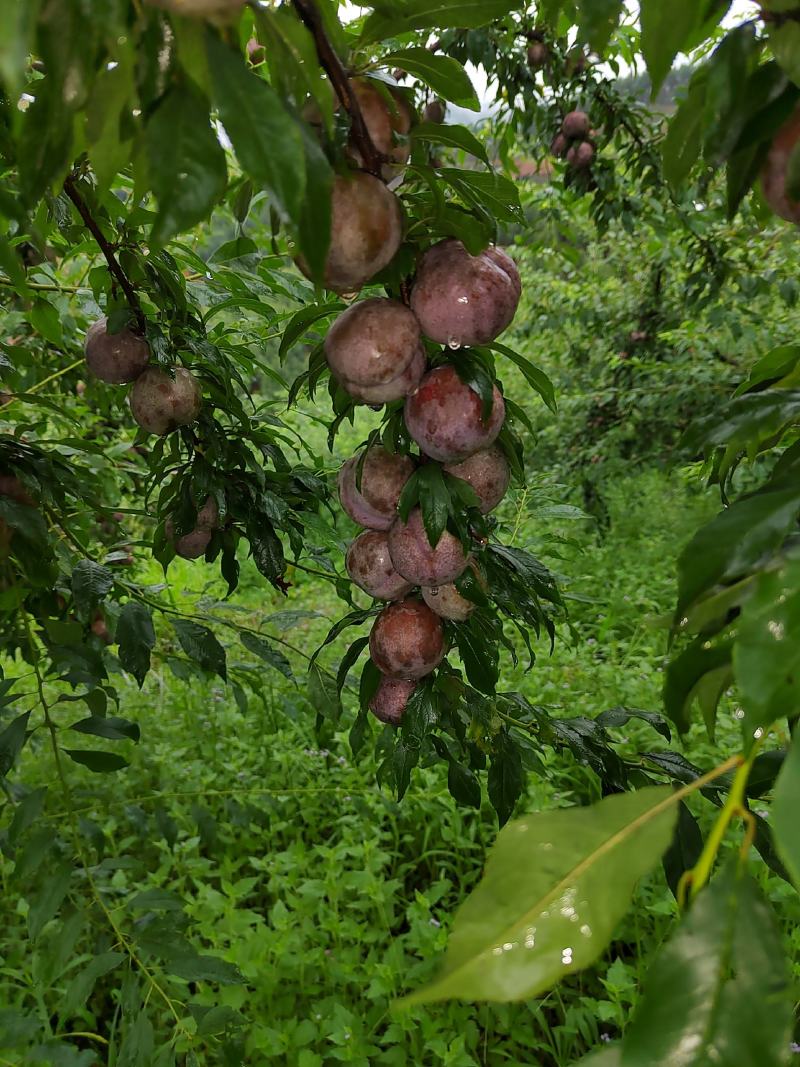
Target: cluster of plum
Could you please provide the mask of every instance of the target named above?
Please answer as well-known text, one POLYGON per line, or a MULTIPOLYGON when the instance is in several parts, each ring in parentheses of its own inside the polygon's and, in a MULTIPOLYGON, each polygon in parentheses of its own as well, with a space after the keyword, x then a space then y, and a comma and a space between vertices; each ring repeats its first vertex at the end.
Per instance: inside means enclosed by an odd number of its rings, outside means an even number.
POLYGON ((491 411, 485 416, 481 396, 459 377, 457 361, 429 368, 423 337, 452 351, 493 341, 512 321, 521 295, 520 277, 512 258, 494 246, 473 257, 457 239, 447 238, 427 250, 420 259, 408 306, 391 298, 373 297, 353 304, 334 321, 325 341, 326 360, 335 379, 355 401, 375 405, 404 399, 404 418, 408 434, 420 449, 419 457, 387 451, 376 445, 346 461, 339 475, 339 496, 345 512, 365 530, 349 546, 345 565, 353 582, 374 599, 392 602, 376 618, 370 637, 370 657, 384 676, 369 706, 380 721, 397 724, 418 681, 437 668, 447 651, 443 620, 464 621, 475 607, 453 584, 471 565, 480 576, 470 553, 455 534, 445 529, 436 544, 431 544, 419 506, 411 510, 405 522, 398 513, 399 498, 418 464, 439 463, 446 474, 468 482, 484 515, 500 504, 511 478, 504 452, 495 443, 506 416, 502 393, 494 386, 491 411))
POLYGON ((592 167, 596 154, 595 142, 596 132, 591 127, 591 120, 585 111, 575 110, 567 114, 564 118, 561 129, 552 142, 551 150, 558 158, 565 158, 569 166, 576 171, 586 171, 592 167))
MULTIPOLYGON (((199 383, 189 370, 179 365, 167 370, 150 365, 150 347, 145 339, 127 326, 116 332, 109 332, 107 318, 95 322, 87 332, 84 344, 85 363, 93 375, 106 383, 119 385, 133 383, 129 399, 131 413, 138 425, 148 433, 161 436, 194 422, 200 413, 202 394, 199 383)), ((210 496, 199 510, 194 528, 183 534, 179 534, 171 517, 165 523, 165 534, 179 556, 188 559, 197 559, 205 553, 220 519, 216 500, 210 496)))

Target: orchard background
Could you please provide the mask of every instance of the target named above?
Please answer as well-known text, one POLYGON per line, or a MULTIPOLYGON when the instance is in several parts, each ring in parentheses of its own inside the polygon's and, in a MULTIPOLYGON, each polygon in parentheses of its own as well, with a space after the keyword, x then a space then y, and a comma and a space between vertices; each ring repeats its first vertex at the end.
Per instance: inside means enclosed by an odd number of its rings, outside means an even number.
POLYGON ((800 346, 796 345, 800 206, 800 10, 792 0, 755 4, 603 0, 395 0, 358 8, 328 0, 5 0, 0 9, 0 917, 0 1066, 378 1064, 780 1067, 797 1055, 800 750, 791 740, 800 709, 800 346))

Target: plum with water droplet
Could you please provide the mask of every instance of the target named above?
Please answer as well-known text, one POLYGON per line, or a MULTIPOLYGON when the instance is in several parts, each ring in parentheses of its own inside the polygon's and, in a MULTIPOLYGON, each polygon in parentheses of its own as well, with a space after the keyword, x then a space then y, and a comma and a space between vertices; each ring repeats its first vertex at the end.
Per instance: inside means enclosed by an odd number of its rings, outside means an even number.
POLYGON ((417 687, 417 683, 413 681, 391 678, 383 676, 375 693, 369 703, 369 709, 376 718, 384 724, 399 725, 402 720, 408 701, 417 687))
POLYGON ((381 446, 372 446, 367 452, 361 468, 360 484, 358 480, 359 455, 353 457, 344 464, 339 475, 339 494, 342 507, 354 522, 369 529, 388 531, 397 516, 397 505, 402 491, 415 469, 414 461, 410 456, 389 452, 381 446))
POLYGON ((798 107, 774 137, 760 175, 762 191, 765 199, 773 211, 782 218, 796 224, 800 224, 800 200, 793 197, 786 191, 789 163, 800 136, 800 109, 798 107))
MULTIPOLYGON (((422 587, 422 593, 425 603, 440 617, 454 621, 462 622, 467 620, 476 608, 476 604, 462 595, 453 582, 437 587, 422 587)), ((470 566, 481 585, 485 587, 486 582, 473 562, 470 566)))
POLYGON ((443 463, 457 463, 492 444, 501 430, 505 417, 505 406, 502 395, 497 387, 493 386, 493 400, 491 413, 484 419, 481 398, 471 387, 463 382, 454 367, 447 365, 434 369, 423 378, 418 388, 407 397, 404 411, 406 426, 411 436, 426 455, 443 463))
POLYGON ((135 420, 146 432, 162 436, 182 426, 188 425, 196 420, 200 412, 202 401, 201 388, 196 378, 184 367, 174 367, 174 378, 166 371, 152 365, 140 375, 134 384, 130 396, 130 409, 135 420))
POLYGON ((460 463, 445 465, 444 470, 452 476, 460 478, 468 483, 479 498, 479 509, 482 514, 488 514, 497 507, 506 494, 510 483, 510 468, 504 453, 499 446, 494 445, 477 452, 460 463))
POLYGON ((447 237, 426 251, 420 260, 411 296, 411 308, 419 320, 423 333, 432 340, 455 348, 488 344, 499 336, 513 320, 520 299, 521 285, 518 270, 510 257, 496 249, 488 249, 476 256, 471 255, 459 240, 447 237))
POLYGON ((385 531, 367 530, 355 539, 349 546, 346 557, 346 569, 352 581, 373 598, 381 600, 395 600, 406 596, 412 589, 412 585, 397 572, 392 562, 388 545, 388 535, 385 531))
POLYGON ((147 368, 150 358, 150 349, 145 339, 126 327, 115 333, 109 333, 107 327, 107 318, 103 317, 92 324, 87 332, 84 343, 84 353, 87 366, 94 376, 109 384, 125 384, 135 381, 147 368))
MULTIPOLYGON (((365 172, 355 172, 349 176, 339 175, 334 179, 331 208, 332 212, 330 245, 324 270, 324 283, 326 287, 341 294, 356 292, 389 264, 394 257, 401 243, 403 231, 403 217, 399 200, 379 179, 365 172)), ((300 255, 296 260, 303 273, 310 277, 310 268, 300 255)))
POLYGON ((446 529, 435 546, 431 544, 425 529, 420 508, 413 508, 406 523, 398 516, 388 533, 388 544, 392 563, 401 576, 413 584, 434 587, 453 581, 466 569, 468 558, 459 539, 446 529))
POLYGON ((423 601, 407 599, 390 605, 381 612, 374 624, 368 640, 371 658, 380 671, 392 679, 412 681, 417 680, 431 673, 441 663, 446 651, 444 632, 441 620, 423 601))
POLYGON ((352 305, 337 318, 329 330, 324 346, 327 362, 334 376, 348 393, 369 403, 386 403, 403 397, 417 385, 424 369, 425 359, 418 322, 412 312, 399 301, 383 298, 371 298, 352 305))

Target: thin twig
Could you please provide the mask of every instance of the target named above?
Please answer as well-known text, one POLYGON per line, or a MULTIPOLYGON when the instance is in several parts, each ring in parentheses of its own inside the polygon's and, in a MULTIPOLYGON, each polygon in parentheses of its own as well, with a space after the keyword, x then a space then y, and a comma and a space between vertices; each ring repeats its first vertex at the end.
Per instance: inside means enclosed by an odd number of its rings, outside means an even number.
POLYGON ((146 320, 134 288, 117 260, 112 247, 102 232, 77 187, 75 176, 72 172, 64 181, 64 189, 100 248, 108 264, 110 272, 125 294, 130 307, 135 316, 138 328, 143 335, 146 328, 146 320))
POLYGON ((380 176, 382 164, 386 159, 377 149, 372 141, 345 68, 327 36, 321 16, 312 0, 293 0, 293 5, 301 20, 312 34, 320 62, 327 74, 342 105, 350 116, 352 137, 365 169, 375 176, 380 176))

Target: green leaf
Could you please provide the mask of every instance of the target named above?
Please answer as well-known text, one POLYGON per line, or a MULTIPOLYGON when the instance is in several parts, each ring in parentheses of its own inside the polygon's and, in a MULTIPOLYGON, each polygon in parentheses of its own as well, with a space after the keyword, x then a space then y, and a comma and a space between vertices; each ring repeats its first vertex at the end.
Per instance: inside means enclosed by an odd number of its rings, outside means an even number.
POLYGON ((661 0, 642 0, 640 7, 641 29, 641 46, 652 84, 652 98, 655 99, 676 57, 687 45, 695 29, 699 24, 704 13, 703 6, 698 0, 674 0, 667 4, 661 0))
POLYGON ((502 828, 489 856, 482 881, 457 912, 442 971, 429 987, 404 999, 407 1005, 450 999, 509 1001, 536 997, 570 974, 592 964, 607 946, 630 901, 634 886, 657 862, 671 841, 678 805, 670 788, 657 787, 609 797, 588 808, 573 808, 529 815, 502 828))
POLYGON ((419 505, 421 510, 423 523, 430 545, 435 548, 445 530, 450 510, 450 497, 441 468, 438 464, 429 463, 419 469, 418 480, 419 505))
POLYGON ((595 721, 604 728, 620 728, 627 725, 633 719, 639 720, 646 723, 664 737, 667 742, 671 742, 671 731, 666 721, 660 714, 643 710, 619 706, 600 713, 595 721))
POLYGON ((525 783, 525 776, 519 749, 506 732, 502 732, 495 740, 487 780, 487 790, 490 801, 498 816, 499 825, 502 826, 508 821, 521 794, 525 783))
POLYGON ((438 95, 447 100, 473 111, 479 111, 481 106, 471 80, 461 63, 449 56, 435 53, 424 47, 414 47, 390 53, 381 59, 381 65, 391 68, 400 68, 425 83, 438 95))
POLYGON ((168 953, 166 957, 165 967, 171 973, 192 982, 199 981, 208 981, 224 985, 241 984, 244 980, 238 968, 233 964, 212 956, 198 954, 193 951, 168 953))
POLYGON ((709 644, 705 638, 700 637, 689 645, 684 651, 670 662, 666 670, 663 695, 665 710, 668 716, 676 725, 680 733, 685 733, 691 725, 691 709, 693 702, 698 695, 698 688, 705 677, 728 666, 731 662, 732 646, 729 642, 714 646, 709 644))
POLYGON ((490 695, 494 694, 499 678, 499 650, 495 642, 487 639, 487 627, 478 614, 474 614, 455 628, 455 641, 470 684, 483 693, 490 695))
POLYGON ((116 754, 95 750, 77 750, 63 749, 73 761, 96 773, 108 773, 126 768, 129 764, 125 758, 116 754))
POLYGON ((147 607, 134 601, 130 601, 123 606, 116 628, 116 637, 119 647, 119 657, 122 667, 136 678, 140 689, 150 668, 150 653, 156 641, 151 612, 147 607))
POLYGON ((27 725, 31 712, 27 711, 16 718, 0 733, 0 779, 5 778, 14 765, 27 739, 27 725))
POLYGON ((479 28, 521 6, 519 0, 431 0, 402 0, 395 2, 381 0, 371 5, 375 10, 365 21, 361 36, 361 44, 372 43, 399 36, 409 31, 420 29, 479 28))
POLYGON ((698 823, 685 803, 681 801, 678 806, 678 817, 673 840, 663 858, 663 864, 666 878, 673 894, 677 899, 681 879, 686 872, 692 870, 700 858, 704 843, 703 836, 698 823))
POLYGON ((140 739, 140 729, 137 724, 124 718, 112 716, 108 717, 90 716, 71 725, 70 729, 81 733, 100 737, 110 740, 132 740, 137 743, 140 739))
POLYGON ((438 171, 440 178, 447 183, 456 191, 466 204, 476 207, 495 222, 524 223, 517 185, 505 176, 494 171, 466 170, 442 166, 438 171))
POLYGON ((159 244, 205 219, 224 193, 227 179, 227 166, 224 152, 211 125, 207 100, 186 84, 170 89, 145 126, 144 141, 148 177, 158 203, 158 213, 153 226, 152 239, 159 244))
POLYGON ((800 822, 797 817, 800 810, 800 744, 795 736, 791 745, 776 784, 772 812, 772 827, 778 851, 791 876, 796 887, 800 887, 800 822))
POLYGON ((85 559, 79 562, 72 571, 71 581, 74 599, 77 610, 84 615, 88 615, 106 595, 113 586, 114 580, 112 572, 107 568, 98 564, 91 560, 85 559))
POLYGON ((498 342, 494 342, 488 348, 501 354, 515 364, 521 371, 527 382, 535 389, 549 409, 555 413, 557 412, 557 406, 554 385, 546 374, 527 359, 506 346, 498 342))
POLYGON ((250 651, 290 680, 294 680, 294 674, 290 663, 284 654, 277 649, 265 639, 243 630, 239 635, 242 644, 250 651))
POLYGON ((779 718, 796 715, 800 710, 800 563, 794 560, 778 571, 767 571, 758 576, 753 594, 744 605, 740 619, 733 659, 744 716, 741 723, 746 748, 779 718))
POLYGON ((93 958, 71 981, 64 996, 63 1000, 59 1005, 59 1015, 62 1020, 70 1018, 77 1009, 85 1007, 97 980, 112 971, 128 958, 125 953, 113 951, 107 951, 93 958))
POLYGON ((479 809, 481 805, 481 789, 480 784, 474 772, 468 767, 451 759, 448 770, 448 790, 455 800, 462 805, 479 809))
POLYGON ((71 862, 65 861, 51 873, 39 881, 35 894, 29 902, 29 907, 27 919, 28 930, 31 938, 35 940, 39 935, 44 927, 57 913, 67 894, 73 869, 71 862))
POLYGON ((416 140, 426 142, 434 143, 462 150, 477 157, 488 166, 489 160, 486 148, 468 128, 462 125, 441 123, 421 123, 411 128, 410 135, 412 142, 416 140))
POLYGON ((306 304, 295 313, 288 322, 284 330, 279 350, 279 357, 282 362, 291 349, 308 331, 312 325, 322 319, 326 319, 344 308, 343 302, 337 300, 323 304, 306 304))
POLYGON ((42 298, 37 298, 34 302, 29 314, 31 325, 44 339, 57 346, 63 343, 61 320, 59 313, 53 304, 42 298))
POLYGON ((316 139, 309 130, 303 129, 303 146, 305 158, 306 182, 305 200, 297 228, 300 249, 308 264, 312 280, 318 284, 322 283, 331 237, 333 172, 327 158, 316 139))
POLYGON ((172 618, 172 624, 178 637, 179 642, 186 655, 205 670, 218 674, 224 681, 227 677, 225 649, 210 629, 193 621, 180 618, 172 618))
POLYGON ((700 1061, 713 1062, 716 1067, 773 1067, 786 1063, 792 1023, 791 993, 784 950, 771 912, 751 877, 729 868, 699 896, 674 935, 648 969, 643 999, 623 1041, 621 1067, 648 1067, 658 1063, 674 1067, 695 1067, 700 1061))
POLYGON ((662 147, 665 177, 676 189, 683 183, 700 156, 703 136, 703 119, 706 91, 707 71, 702 68, 693 77, 689 86, 687 96, 670 121, 662 147))
POLYGON ((800 505, 800 486, 766 492, 738 501, 697 532, 679 558, 679 595, 678 611, 681 615, 700 595, 719 583, 743 577, 761 559, 780 545, 796 521, 800 505))
POLYGON ((301 127, 289 114, 276 92, 260 77, 248 70, 240 51, 230 48, 210 29, 206 37, 214 98, 223 125, 232 142, 242 169, 258 184, 270 192, 280 212, 295 223, 299 223, 304 206, 306 183, 306 166, 301 127))
POLYGON ((593 51, 602 54, 606 47, 612 34, 619 22, 620 15, 623 9, 623 0, 579 0, 578 9, 579 9, 578 22, 580 37, 588 42, 593 51))
POLYGON ((312 706, 318 714, 337 722, 341 714, 341 701, 335 678, 315 662, 310 665, 308 673, 308 699, 312 706))

